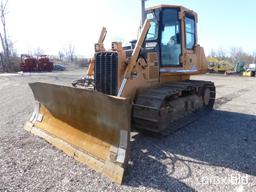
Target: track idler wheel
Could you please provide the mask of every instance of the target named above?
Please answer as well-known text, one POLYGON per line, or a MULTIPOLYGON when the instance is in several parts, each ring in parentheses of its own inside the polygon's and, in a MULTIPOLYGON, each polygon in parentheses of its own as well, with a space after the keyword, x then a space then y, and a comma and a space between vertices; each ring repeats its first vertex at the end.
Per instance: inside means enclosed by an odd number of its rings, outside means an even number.
POLYGON ((212 87, 205 87, 203 91, 202 97, 204 106, 209 109, 212 109, 214 105, 215 99, 215 88, 214 86, 212 87))

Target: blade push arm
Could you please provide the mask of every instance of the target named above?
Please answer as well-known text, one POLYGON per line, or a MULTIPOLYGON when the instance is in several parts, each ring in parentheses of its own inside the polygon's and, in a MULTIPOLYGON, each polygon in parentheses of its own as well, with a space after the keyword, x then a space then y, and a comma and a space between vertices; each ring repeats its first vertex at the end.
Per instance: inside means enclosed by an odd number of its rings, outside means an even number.
POLYGON ((138 41, 137 41, 131 57, 126 69, 124 76, 124 78, 121 85, 117 96, 121 97, 124 87, 125 89, 125 85, 127 81, 127 80, 131 78, 132 71, 135 66, 136 66, 138 58, 139 58, 139 53, 140 55, 141 48, 144 42, 147 35, 149 29, 151 25, 149 20, 147 18, 145 21, 140 35, 138 41))

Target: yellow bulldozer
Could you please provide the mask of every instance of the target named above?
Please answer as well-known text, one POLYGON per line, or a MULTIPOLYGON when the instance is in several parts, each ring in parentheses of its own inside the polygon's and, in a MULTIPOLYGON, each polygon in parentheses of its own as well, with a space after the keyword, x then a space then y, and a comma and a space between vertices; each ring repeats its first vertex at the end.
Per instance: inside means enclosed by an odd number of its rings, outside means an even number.
POLYGON ((197 27, 198 18, 195 12, 184 7, 171 5, 160 5, 146 9, 146 18, 135 46, 125 47, 119 42, 113 42, 111 50, 106 50, 103 44, 107 29, 103 28, 99 41, 95 45, 95 54, 90 61, 90 65, 85 78, 75 83, 83 86, 71 87, 37 82, 30 84, 35 100, 35 108, 31 118, 26 124, 24 128, 28 131, 44 139, 69 155, 118 183, 122 183, 124 173, 130 157, 130 138, 131 128, 160 134, 168 130, 172 130, 172 124, 194 112, 200 110, 212 109, 215 101, 215 87, 212 81, 189 80, 191 75, 203 74, 207 72, 207 61, 202 47, 198 44, 197 27))

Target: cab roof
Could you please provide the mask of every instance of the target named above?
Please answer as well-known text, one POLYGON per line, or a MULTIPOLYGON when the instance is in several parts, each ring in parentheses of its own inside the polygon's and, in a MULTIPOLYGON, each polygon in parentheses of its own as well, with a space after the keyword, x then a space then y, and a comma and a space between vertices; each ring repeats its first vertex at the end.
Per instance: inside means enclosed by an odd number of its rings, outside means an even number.
POLYGON ((146 11, 155 10, 155 9, 168 8, 179 8, 183 11, 185 11, 194 15, 197 15, 197 13, 192 10, 189 9, 183 6, 179 5, 173 5, 162 4, 154 6, 153 6, 146 9, 146 11))

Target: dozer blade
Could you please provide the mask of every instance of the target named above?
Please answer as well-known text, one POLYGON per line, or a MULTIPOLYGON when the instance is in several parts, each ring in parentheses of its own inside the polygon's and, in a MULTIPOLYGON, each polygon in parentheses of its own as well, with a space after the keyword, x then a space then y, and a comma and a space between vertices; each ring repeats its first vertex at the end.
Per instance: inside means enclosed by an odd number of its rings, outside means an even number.
POLYGON ((30 86, 33 92, 36 102, 35 109, 31 118, 26 124, 24 128, 34 134, 46 140, 69 155, 99 172, 108 177, 113 181, 121 184, 125 168, 129 159, 129 143, 131 115, 131 105, 128 99, 118 97, 108 96, 96 91, 42 83, 32 83, 30 86))

